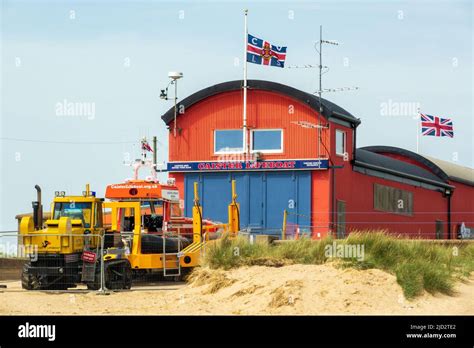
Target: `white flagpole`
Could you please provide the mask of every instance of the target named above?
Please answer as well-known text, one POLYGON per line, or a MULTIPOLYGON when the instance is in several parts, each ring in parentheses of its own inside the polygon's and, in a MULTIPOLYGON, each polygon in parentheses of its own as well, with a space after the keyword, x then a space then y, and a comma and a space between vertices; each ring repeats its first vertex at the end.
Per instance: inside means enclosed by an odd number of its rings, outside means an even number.
POLYGON ((421 128, 420 126, 421 124, 421 116, 420 109, 418 109, 417 122, 416 133, 417 131, 416 140, 416 153, 419 154, 420 152, 420 138, 419 140, 421 128))
POLYGON ((247 138, 247 88, 248 90, 247 82, 247 50, 248 36, 247 17, 248 11, 246 8, 244 11, 244 57, 243 55, 244 61, 244 74, 243 87, 244 91, 243 104, 243 135, 244 153, 246 154, 248 153, 247 138))

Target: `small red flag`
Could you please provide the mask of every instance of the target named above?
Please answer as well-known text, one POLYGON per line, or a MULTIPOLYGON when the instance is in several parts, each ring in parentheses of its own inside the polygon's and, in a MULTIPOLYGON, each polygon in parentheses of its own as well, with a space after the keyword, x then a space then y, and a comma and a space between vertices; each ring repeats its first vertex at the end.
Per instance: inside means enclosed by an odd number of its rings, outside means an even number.
POLYGON ((145 151, 153 152, 153 150, 145 139, 144 141, 143 139, 142 144, 142 150, 147 150, 145 151))

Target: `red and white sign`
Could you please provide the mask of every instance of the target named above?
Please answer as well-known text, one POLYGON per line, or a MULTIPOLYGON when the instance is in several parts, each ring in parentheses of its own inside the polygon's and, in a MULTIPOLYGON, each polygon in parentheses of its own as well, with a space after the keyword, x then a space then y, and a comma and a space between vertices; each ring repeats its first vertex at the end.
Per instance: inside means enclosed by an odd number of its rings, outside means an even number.
POLYGON ((94 263, 96 260, 96 253, 89 251, 84 251, 81 258, 84 262, 94 263))

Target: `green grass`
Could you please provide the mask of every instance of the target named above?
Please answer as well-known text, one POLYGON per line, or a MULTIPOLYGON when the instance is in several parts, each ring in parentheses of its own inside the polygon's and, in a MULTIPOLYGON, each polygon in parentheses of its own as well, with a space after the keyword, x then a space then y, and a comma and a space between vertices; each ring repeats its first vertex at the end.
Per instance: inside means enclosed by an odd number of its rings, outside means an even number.
POLYGON ((259 265, 274 266, 280 266, 297 263, 302 264, 321 264, 326 262, 327 258, 324 254, 324 246, 333 242, 329 238, 319 242, 316 242, 306 239, 301 240, 276 246, 263 243, 249 243, 247 239, 241 238, 231 239, 224 237, 215 244, 207 248, 204 258, 204 264, 212 268, 228 269, 243 266, 259 265))
MULTIPOLYGON (((454 245, 443 245, 415 240, 405 240, 391 237, 381 232, 360 232, 351 234, 347 239, 336 241, 337 245, 359 245, 364 247, 364 257, 361 261, 355 257, 349 258, 339 258, 337 264, 342 267, 350 267, 358 269, 376 268, 386 271, 395 275, 407 298, 413 298, 420 295, 425 291, 435 293, 453 294, 453 288, 456 281, 464 279, 474 271, 474 244, 454 245)), ((278 267, 289 264, 322 264, 329 260, 325 250, 326 245, 334 243, 334 239, 328 238, 318 241, 313 241, 306 239, 273 245, 258 243, 251 244, 243 238, 230 239, 225 237, 217 243, 207 248, 203 263, 211 268, 229 269, 242 266, 261 265, 278 267)))

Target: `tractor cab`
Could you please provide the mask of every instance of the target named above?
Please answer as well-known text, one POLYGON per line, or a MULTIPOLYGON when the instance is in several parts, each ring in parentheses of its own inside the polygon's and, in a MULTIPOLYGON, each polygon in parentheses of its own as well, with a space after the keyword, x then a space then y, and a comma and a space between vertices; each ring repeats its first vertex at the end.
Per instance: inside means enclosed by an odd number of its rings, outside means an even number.
POLYGON ((52 213, 52 220, 58 220, 64 217, 70 218, 73 221, 80 221, 82 225, 85 229, 92 229, 101 228, 103 223, 102 214, 102 199, 95 198, 95 193, 92 193, 81 196, 58 196, 53 200, 52 213))

